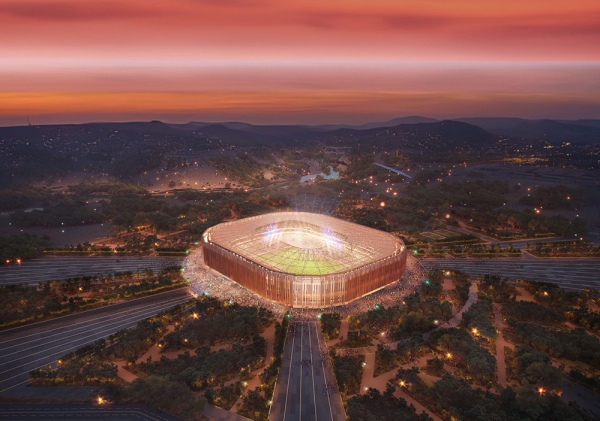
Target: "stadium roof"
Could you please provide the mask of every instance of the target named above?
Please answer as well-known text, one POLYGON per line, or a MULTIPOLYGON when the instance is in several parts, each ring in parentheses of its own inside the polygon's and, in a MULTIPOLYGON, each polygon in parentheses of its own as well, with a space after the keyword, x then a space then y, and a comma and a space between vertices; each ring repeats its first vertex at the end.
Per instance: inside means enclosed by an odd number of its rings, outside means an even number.
POLYGON ((346 272, 401 252, 404 246, 402 242, 390 234, 325 215, 302 212, 277 212, 220 224, 208 229, 204 234, 209 241, 272 270, 298 275, 315 276, 346 272))

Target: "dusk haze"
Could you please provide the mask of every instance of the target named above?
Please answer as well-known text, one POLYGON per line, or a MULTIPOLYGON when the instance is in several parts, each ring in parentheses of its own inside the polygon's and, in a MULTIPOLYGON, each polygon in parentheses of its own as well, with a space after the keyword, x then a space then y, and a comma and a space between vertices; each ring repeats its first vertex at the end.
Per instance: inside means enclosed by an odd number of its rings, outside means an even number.
POLYGON ((0 0, 0 420, 20 421, 600 421, 600 0, 0 0))
POLYGON ((442 118, 493 116, 572 119, 597 117, 600 107, 600 5, 597 1, 515 0, 484 2, 475 0, 381 1, 359 1, 187 0, 157 1, 1 0, 0 9, 0 125, 25 124, 27 114, 35 124, 163 119, 172 122, 241 120, 254 123, 292 124, 365 122, 413 114, 442 118))

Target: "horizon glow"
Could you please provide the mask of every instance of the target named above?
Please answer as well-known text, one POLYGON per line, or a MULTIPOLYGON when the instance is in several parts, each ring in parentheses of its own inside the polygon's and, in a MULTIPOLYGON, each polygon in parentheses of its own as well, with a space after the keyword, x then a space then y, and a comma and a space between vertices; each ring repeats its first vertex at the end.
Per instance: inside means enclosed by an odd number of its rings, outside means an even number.
POLYGON ((574 1, 566 5, 560 0, 503 0, 487 4, 476 0, 374 1, 359 0, 319 2, 311 0, 300 3, 283 0, 157 0, 120 2, 89 0, 0 0, 0 125, 25 125, 28 115, 33 124, 144 120, 156 119, 169 122, 206 121, 243 121, 267 124, 365 123, 409 115, 422 115, 441 119, 484 116, 573 119, 600 118, 600 2, 588 0, 574 1))

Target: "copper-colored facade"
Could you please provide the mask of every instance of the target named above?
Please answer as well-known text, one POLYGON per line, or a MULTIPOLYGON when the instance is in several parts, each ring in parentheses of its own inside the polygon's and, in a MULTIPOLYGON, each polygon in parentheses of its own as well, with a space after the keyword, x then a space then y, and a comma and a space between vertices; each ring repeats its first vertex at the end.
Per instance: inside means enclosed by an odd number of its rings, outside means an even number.
MULTIPOLYGON (((268 299, 298 308, 321 308, 344 304, 400 279, 406 267, 407 252, 403 242, 390 234, 324 215, 299 212, 278 212, 221 224, 207 229, 202 237, 203 258, 205 264, 252 291, 268 299), (313 253, 323 253, 323 259, 333 262, 329 273, 304 275, 296 262, 286 261, 282 264, 296 265, 291 273, 266 260, 264 256, 274 254, 269 250, 279 248, 287 258, 286 252, 281 245, 290 249, 289 239, 295 235, 301 236, 299 245, 307 235, 310 247, 319 241, 319 235, 336 241, 336 250, 309 251, 313 253), (277 231, 277 235, 285 235, 285 241, 274 242, 265 239, 265 227, 277 231), (320 234, 315 227, 319 227, 325 234, 320 234)), ((292 247, 303 252, 302 247, 292 247)), ((319 270, 311 266, 310 271, 319 270)))

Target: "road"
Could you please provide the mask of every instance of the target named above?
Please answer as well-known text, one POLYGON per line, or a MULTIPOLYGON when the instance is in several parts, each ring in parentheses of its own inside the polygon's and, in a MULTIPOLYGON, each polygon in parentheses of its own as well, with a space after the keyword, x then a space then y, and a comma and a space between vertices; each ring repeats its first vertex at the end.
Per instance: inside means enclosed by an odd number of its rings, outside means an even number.
POLYGON ((326 347, 317 322, 296 322, 292 326, 286 341, 281 369, 277 380, 269 420, 274 421, 342 421, 346 419, 341 398, 337 390, 332 370, 329 364, 326 347))
POLYGON ((116 304, 19 327, 0 331, 0 396, 6 396, 10 390, 28 384, 28 372, 51 363, 54 367, 58 358, 98 339, 105 338, 119 330, 135 326, 137 322, 193 298, 188 287, 174 290, 116 304))
POLYGON ((461 270, 473 276, 489 274, 498 274, 504 277, 551 282, 555 283, 568 290, 580 290, 586 288, 600 289, 600 259, 586 258, 540 258, 532 259, 510 258, 492 258, 488 259, 420 259, 421 264, 427 269, 435 268, 454 269, 461 270))
POLYGON ((160 411, 155 411, 144 405, 104 405, 82 404, 30 404, 26 405, 4 405, 0 406, 0 417, 3 421, 30 420, 38 420, 42 419, 48 421, 79 420, 110 421, 179 421, 180 419, 160 411))
POLYGON ((152 269, 156 271, 165 265, 179 264, 183 263, 183 258, 149 256, 135 257, 75 256, 44 256, 44 257, 28 260, 23 260, 21 264, 14 263, 0 267, 0 285, 18 284, 22 283, 37 284, 43 281, 95 275, 129 271, 133 272, 144 269, 152 269))

